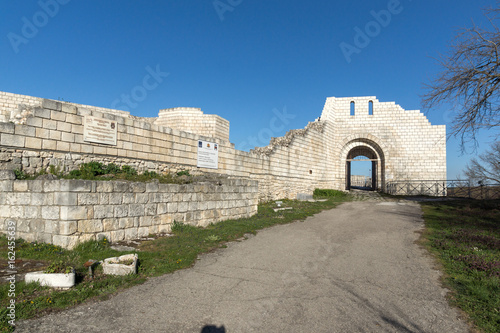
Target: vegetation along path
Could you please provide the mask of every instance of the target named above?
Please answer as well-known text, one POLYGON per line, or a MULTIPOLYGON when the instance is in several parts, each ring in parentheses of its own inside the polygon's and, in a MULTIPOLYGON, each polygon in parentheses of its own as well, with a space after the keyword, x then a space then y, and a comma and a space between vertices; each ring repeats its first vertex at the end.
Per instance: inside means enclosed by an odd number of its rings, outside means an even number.
POLYGON ((335 209, 322 212, 303 221, 269 228, 242 242, 230 242, 227 248, 203 255, 193 267, 151 279, 143 284, 124 291, 105 301, 83 304, 68 310, 36 319, 19 321, 16 332, 258 332, 468 332, 467 324, 459 318, 459 312, 449 306, 439 281, 440 273, 434 268, 432 259, 415 242, 424 226, 419 205, 408 201, 381 201, 370 200, 344 203, 335 209))

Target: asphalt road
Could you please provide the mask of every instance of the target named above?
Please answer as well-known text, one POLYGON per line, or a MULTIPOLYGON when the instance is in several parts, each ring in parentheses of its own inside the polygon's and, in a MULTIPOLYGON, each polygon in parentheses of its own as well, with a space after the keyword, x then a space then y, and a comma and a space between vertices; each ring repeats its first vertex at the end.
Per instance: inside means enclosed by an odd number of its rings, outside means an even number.
POLYGON ((69 310, 37 319, 18 322, 17 332, 272 332, 468 332, 467 325, 459 317, 458 311, 448 306, 445 296, 447 291, 441 287, 439 280, 440 274, 434 267, 432 259, 415 243, 423 226, 420 208, 417 203, 380 201, 348 202, 332 210, 323 212, 304 221, 267 229, 244 241, 231 243, 227 248, 202 256, 194 267, 150 280, 144 284, 125 291, 106 301, 78 306, 69 310))

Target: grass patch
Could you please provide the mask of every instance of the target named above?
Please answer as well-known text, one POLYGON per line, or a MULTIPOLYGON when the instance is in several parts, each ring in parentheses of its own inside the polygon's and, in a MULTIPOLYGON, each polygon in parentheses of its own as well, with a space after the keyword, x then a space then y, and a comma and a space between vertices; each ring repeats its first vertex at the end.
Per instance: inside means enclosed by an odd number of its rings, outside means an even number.
MULTIPOLYGON (((83 266, 89 259, 100 260, 133 252, 119 252, 111 249, 108 240, 91 241, 80 244, 71 251, 49 244, 25 242, 21 240, 16 241, 16 259, 34 259, 47 261, 47 265, 54 262, 63 267, 70 266, 74 268, 77 275, 77 285, 69 290, 61 291, 22 282, 16 283, 16 320, 31 318, 70 307, 92 299, 103 299, 118 291, 144 282, 147 278, 173 272, 179 269, 190 267, 194 264, 199 254, 211 251, 224 246, 226 242, 237 240, 249 233, 254 234, 259 230, 276 225, 304 219, 323 210, 336 207, 339 203, 349 200, 348 196, 332 197, 323 202, 312 202, 289 200, 283 200, 284 204, 293 210, 274 212, 275 205, 274 201, 259 205, 257 214, 249 218, 224 221, 201 228, 177 222, 172 225, 174 236, 160 238, 142 243, 139 254, 138 274, 121 277, 106 276, 102 274, 102 267, 98 267, 92 279, 87 274, 88 269, 83 266)), ((13 329, 8 323, 7 312, 9 284, 0 284, 0 332, 9 332, 13 329)), ((8 247, 6 236, 0 236, 0 258, 7 258, 8 247)))
POLYGON ((313 193, 314 197, 332 197, 341 198, 345 198, 349 195, 347 193, 342 191, 330 189, 317 189, 319 188, 315 189, 313 193))
POLYGON ((445 271, 444 284, 453 291, 450 296, 453 303, 467 313, 475 325, 484 332, 500 332, 500 200, 479 201, 471 200, 460 200, 443 202, 426 202, 422 204, 426 226, 426 230, 424 234, 426 246, 440 259, 445 271))

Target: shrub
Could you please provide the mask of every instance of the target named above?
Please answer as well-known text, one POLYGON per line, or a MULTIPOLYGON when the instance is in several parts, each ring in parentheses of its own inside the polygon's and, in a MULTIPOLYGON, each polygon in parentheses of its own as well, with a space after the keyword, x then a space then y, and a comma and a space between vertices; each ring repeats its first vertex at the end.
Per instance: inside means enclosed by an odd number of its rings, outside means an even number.
POLYGON ((116 174, 121 172, 121 170, 119 166, 113 163, 111 163, 106 166, 105 171, 106 174, 116 174))
POLYGON ((69 172, 69 176, 72 177, 76 178, 81 177, 82 174, 80 170, 73 170, 69 172))
POLYGON ((330 197, 345 197, 347 194, 341 191, 330 189, 315 189, 313 193, 315 196, 330 197))
POLYGON ((123 173, 129 176, 137 175, 137 170, 132 167, 127 165, 123 165, 121 169, 122 173, 123 173))
POLYGON ((84 178, 92 179, 96 176, 105 174, 106 172, 104 167, 102 163, 93 161, 88 163, 84 163, 80 165, 81 176, 84 178))
POLYGON ((175 174, 178 176, 190 176, 189 170, 182 170, 184 171, 180 171, 175 174))
POLYGON ((149 178, 158 178, 159 175, 154 171, 146 171, 148 170, 144 171, 143 176, 149 178))

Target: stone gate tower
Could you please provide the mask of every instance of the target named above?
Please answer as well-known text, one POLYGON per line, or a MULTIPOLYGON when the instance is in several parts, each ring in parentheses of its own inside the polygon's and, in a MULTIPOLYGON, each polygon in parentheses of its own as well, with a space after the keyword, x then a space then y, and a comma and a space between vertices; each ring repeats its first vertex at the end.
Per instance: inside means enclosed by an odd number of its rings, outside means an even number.
POLYGON ((405 110, 393 102, 380 102, 373 96, 368 97, 328 98, 321 116, 321 121, 325 122, 326 158, 325 163, 331 166, 325 173, 331 173, 329 178, 334 179, 336 188, 349 187, 351 162, 358 156, 363 156, 372 161, 372 178, 377 189, 385 189, 386 183, 395 180, 446 180, 446 129, 444 125, 440 126, 431 125, 425 116, 417 110, 405 110))

